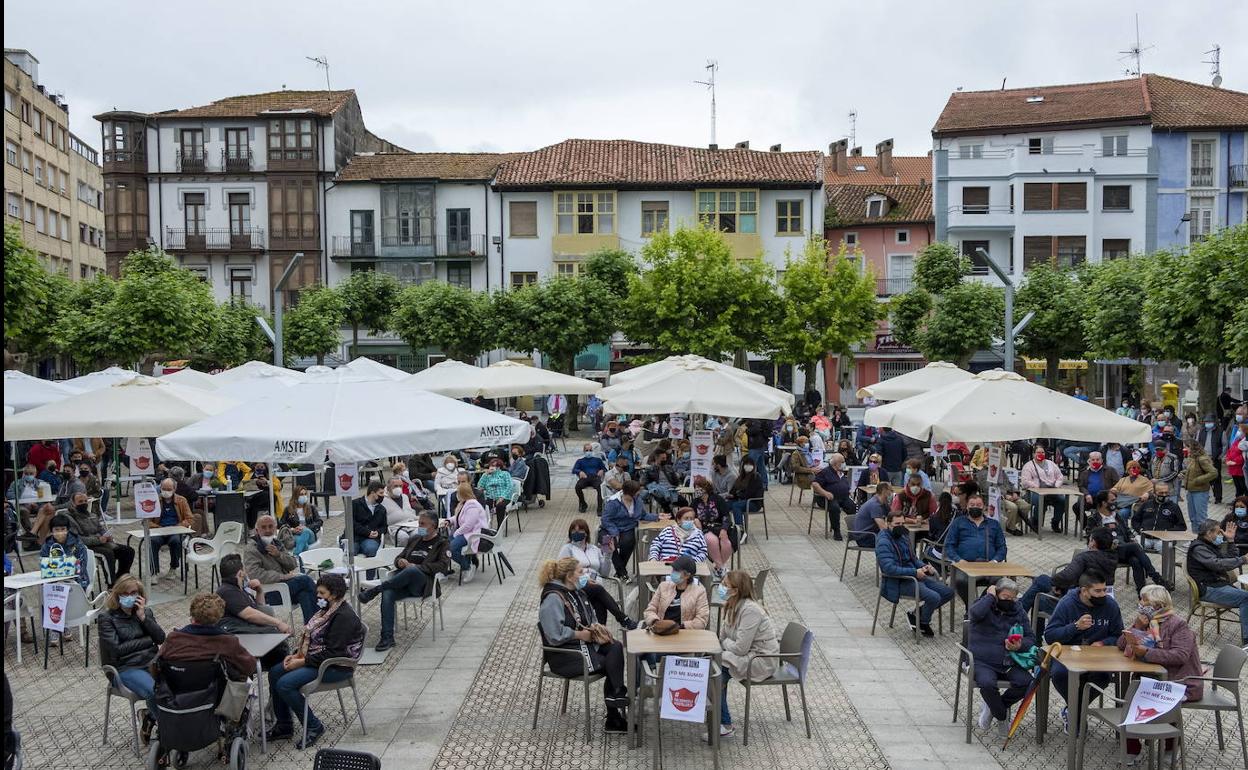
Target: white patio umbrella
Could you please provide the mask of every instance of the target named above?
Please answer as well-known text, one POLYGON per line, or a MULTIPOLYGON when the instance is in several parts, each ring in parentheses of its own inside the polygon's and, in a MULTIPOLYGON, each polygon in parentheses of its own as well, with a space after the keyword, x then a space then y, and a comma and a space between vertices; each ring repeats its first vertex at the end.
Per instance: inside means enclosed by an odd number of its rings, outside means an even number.
POLYGON ((233 382, 267 374, 278 374, 298 380, 303 378, 304 374, 295 370, 277 366, 261 361, 251 361, 214 375, 220 382, 233 382))
POLYGON ((402 381, 405 385, 438 394, 455 398, 474 397, 480 386, 483 368, 456 360, 448 359, 411 375, 402 381))
POLYGON ((908 436, 936 442, 960 441, 985 443, 1040 438, 1095 442, 1142 443, 1151 440, 1151 428, 1147 425, 1062 393, 1035 384, 1012 372, 991 370, 929 392, 866 410, 863 421, 868 425, 892 428, 908 436))
POLYGON ((772 418, 791 412, 795 396, 786 392, 729 372, 722 365, 704 359, 679 361, 662 369, 651 370, 653 375, 604 388, 598 394, 604 403, 604 410, 609 413, 626 414, 698 413, 750 418, 772 418))
POLYGON ((218 390, 223 383, 212 375, 188 367, 163 376, 162 380, 203 390, 213 391, 218 390))
POLYGON ((367 357, 358 357, 349 363, 342 367, 362 374, 377 375, 395 381, 402 381, 411 376, 409 373, 394 367, 386 365, 367 357))
POLYGON ((221 382, 216 393, 240 403, 249 402, 281 393, 300 381, 276 371, 259 371, 254 376, 236 379, 232 381, 221 382))
POLYGON ((16 370, 5 370, 4 375, 3 405, 12 409, 8 414, 25 411, 84 392, 64 384, 31 376, 16 370))
POLYGON ((511 361, 501 361, 483 368, 448 360, 413 375, 403 381, 404 385, 458 398, 469 398, 479 396, 486 398, 503 398, 516 396, 561 394, 566 395, 595 393, 602 388, 601 383, 511 361))
POLYGON ((79 391, 86 391, 104 388, 141 375, 137 372, 116 366, 112 366, 105 369, 67 380, 62 383, 79 391))
POLYGON ((681 361, 692 361, 705 362, 728 373, 750 380, 761 383, 765 382, 765 378, 761 375, 698 356, 689 354, 670 356, 659 361, 637 367, 612 375, 609 381, 610 385, 620 384, 651 377, 654 373, 670 369, 681 361))
POLYGON ((856 394, 859 399, 870 397, 883 401, 896 401, 931 391, 946 385, 971 379, 975 375, 951 363, 938 361, 930 363, 924 367, 875 384, 858 389, 856 394))

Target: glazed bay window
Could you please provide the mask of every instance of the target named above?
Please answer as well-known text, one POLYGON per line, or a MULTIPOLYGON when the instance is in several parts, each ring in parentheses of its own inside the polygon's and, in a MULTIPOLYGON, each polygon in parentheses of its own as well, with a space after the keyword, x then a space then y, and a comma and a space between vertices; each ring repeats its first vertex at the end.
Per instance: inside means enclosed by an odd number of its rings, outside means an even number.
POLYGON ((382 247, 398 247, 431 246, 433 233, 433 188, 429 185, 403 184, 389 184, 381 186, 382 231, 382 247))
POLYGON ((578 261, 558 261, 554 263, 556 276, 563 278, 575 278, 579 277, 581 271, 582 263, 578 261))
POLYGON ((557 233, 561 235, 576 234, 614 234, 615 192, 564 192, 556 193, 556 217, 557 233))
POLYGON ((1213 229, 1215 197, 1211 196, 1198 196, 1194 195, 1189 197, 1189 243, 1195 243, 1201 241, 1210 235, 1213 229))
POLYGON ((315 159, 315 136, 313 128, 313 121, 309 118, 270 119, 268 129, 268 157, 270 161, 285 162, 309 162, 315 159))
POLYGON ((757 233, 758 194, 756 190, 705 190, 697 192, 697 212, 700 222, 720 232, 753 234, 757 233))
POLYGON ((803 234, 803 200, 784 200, 776 201, 776 219, 777 223, 776 230, 777 234, 782 236, 803 234))
POLYGON ((669 201, 642 201, 641 206, 642 223, 641 228, 642 237, 650 237, 659 232, 667 232, 669 216, 669 201))
POLYGON ((293 241, 312 241, 318 238, 317 182, 313 179, 269 177, 269 224, 270 236, 276 240, 293 241))
POLYGON ((145 182, 139 181, 105 179, 105 228, 106 238, 110 241, 118 238, 124 241, 131 239, 146 239, 148 232, 148 190, 145 182))

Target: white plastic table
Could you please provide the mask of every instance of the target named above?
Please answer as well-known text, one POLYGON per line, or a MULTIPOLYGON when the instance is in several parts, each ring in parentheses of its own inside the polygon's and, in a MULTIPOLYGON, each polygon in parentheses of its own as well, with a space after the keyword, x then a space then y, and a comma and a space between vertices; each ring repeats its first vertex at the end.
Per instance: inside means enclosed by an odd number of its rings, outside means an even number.
POLYGON ((287 639, 291 635, 283 633, 264 633, 262 634, 240 634, 236 636, 242 647, 256 659, 257 671, 258 711, 259 715, 262 753, 267 753, 267 741, 265 719, 264 683, 261 658, 287 639))
POLYGON ((21 664, 22 654, 21 627, 21 594, 23 590, 46 584, 66 581, 75 579, 76 575, 44 578, 39 570, 5 576, 3 580, 3 590, 14 592, 14 609, 18 626, 15 636, 17 662, 21 664))
POLYGON ((146 530, 142 529, 126 530, 128 546, 131 538, 138 538, 141 542, 138 554, 140 579, 143 575, 142 548, 142 543, 148 536, 181 535, 194 535, 195 531, 189 528, 175 525, 176 526, 154 527, 146 530))

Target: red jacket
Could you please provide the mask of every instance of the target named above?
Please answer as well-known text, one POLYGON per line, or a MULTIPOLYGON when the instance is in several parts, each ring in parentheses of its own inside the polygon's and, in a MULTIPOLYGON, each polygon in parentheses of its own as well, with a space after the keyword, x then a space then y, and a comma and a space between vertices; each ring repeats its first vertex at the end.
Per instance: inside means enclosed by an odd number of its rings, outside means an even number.
POLYGON ((1242 451, 1239 447, 1239 442, 1240 436, 1234 435, 1225 453, 1225 462, 1227 469, 1229 475, 1242 477, 1245 475, 1244 460, 1244 455, 1242 451))
POLYGON ((54 442, 52 447, 47 447, 41 443, 37 443, 30 448, 27 458, 27 462, 35 467, 37 473, 44 471, 49 460, 54 460, 58 469, 63 465, 62 461, 59 443, 54 442))

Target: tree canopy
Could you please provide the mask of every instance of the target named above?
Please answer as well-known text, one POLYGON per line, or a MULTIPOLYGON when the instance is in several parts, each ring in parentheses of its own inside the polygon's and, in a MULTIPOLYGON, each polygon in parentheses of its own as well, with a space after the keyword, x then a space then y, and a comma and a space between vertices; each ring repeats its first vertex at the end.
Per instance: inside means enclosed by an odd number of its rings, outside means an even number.
POLYGON ((412 348, 437 347, 453 358, 463 361, 470 361, 493 346, 496 331, 493 318, 492 296, 438 281, 430 281, 406 288, 400 295, 397 309, 392 320, 393 329, 412 348))
POLYGON ((296 356, 316 357, 318 364, 323 364, 326 356, 338 349, 340 342, 339 331, 345 322, 345 304, 338 292, 332 288, 318 284, 300 291, 298 303, 283 315, 283 356, 287 361, 296 356))
POLYGON ((199 361, 201 368, 226 367, 237 366, 252 360, 271 360, 271 344, 255 319, 259 317, 271 320, 268 313, 260 307, 239 299, 218 305, 212 333, 205 346, 200 352, 203 361, 199 361))
POLYGON ((981 282, 963 280, 970 271, 969 261, 947 243, 933 243, 921 250, 915 264, 915 288, 893 299, 890 309, 890 317, 894 336, 904 344, 914 348, 931 361, 945 360, 966 367, 975 351, 989 347, 994 337, 1003 333, 1004 296, 1001 290, 981 282))
POLYGON ((970 274, 970 260, 958 252, 952 244, 945 242, 933 242, 922 248, 915 261, 913 276, 915 287, 935 295, 961 283, 966 276, 970 274))
POLYGON ((353 353, 358 356, 359 332, 362 327, 372 334, 382 334, 389 330, 393 313, 397 306, 402 287, 396 278, 390 274, 373 270, 355 271, 335 288, 339 293, 344 303, 345 318, 352 330, 353 353))
POLYGON ((1047 263, 1041 263, 1030 268, 1015 298, 1015 323, 1029 312, 1036 313, 1018 339, 1018 349, 1022 354, 1046 360, 1046 386, 1056 388, 1060 359, 1082 357, 1086 350, 1081 319, 1085 288, 1073 271, 1061 270, 1047 263))
POLYGON ((4 231, 4 335, 6 342, 25 336, 47 325, 51 319, 42 314, 42 305, 47 293, 47 276, 34 251, 26 246, 22 239, 19 225, 6 223, 4 231))

